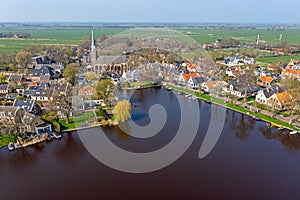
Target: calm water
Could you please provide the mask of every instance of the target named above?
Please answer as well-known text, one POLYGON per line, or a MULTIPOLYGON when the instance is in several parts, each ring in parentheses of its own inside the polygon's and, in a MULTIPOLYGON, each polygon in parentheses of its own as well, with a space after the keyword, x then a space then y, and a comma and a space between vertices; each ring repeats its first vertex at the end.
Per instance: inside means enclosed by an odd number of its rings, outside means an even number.
MULTIPOLYGON (((100 163, 90 155, 81 142, 76 132, 65 134, 63 139, 50 142, 11 152, 6 149, 0 149, 0 199, 6 200, 15 199, 85 199, 89 198, 96 199, 300 199, 300 138, 296 136, 289 136, 274 129, 267 128, 264 122, 257 122, 248 117, 228 110, 224 129, 218 143, 210 154, 202 160, 197 157, 208 126, 211 109, 211 105, 204 102, 199 102, 201 115, 198 133, 192 145, 184 155, 173 164, 159 171, 143 174, 129 174, 114 170, 100 163)), ((151 105, 159 103, 165 107, 168 116, 166 125, 160 133, 149 139, 137 139, 129 136, 116 127, 104 128, 105 133, 110 140, 124 149, 136 152, 149 152, 160 148, 172 140, 178 128, 180 120, 180 113, 178 101, 183 101, 187 109, 195 109, 195 102, 180 95, 178 100, 173 93, 165 90, 156 89, 136 90, 132 99, 138 106, 134 109, 132 118, 138 125, 147 125, 150 121, 148 111, 151 105)), ((98 131, 97 127, 84 131, 88 134, 98 131)))

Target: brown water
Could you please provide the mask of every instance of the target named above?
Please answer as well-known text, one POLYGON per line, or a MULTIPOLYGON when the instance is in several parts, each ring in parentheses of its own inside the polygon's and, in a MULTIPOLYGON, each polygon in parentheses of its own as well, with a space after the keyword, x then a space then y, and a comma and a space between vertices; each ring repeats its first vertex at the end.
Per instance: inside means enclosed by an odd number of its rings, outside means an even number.
MULTIPOLYGON (((278 132, 274 128, 270 129, 262 122, 257 122, 246 116, 228 110, 224 130, 217 144, 211 153, 203 159, 198 159, 198 154, 209 123, 211 105, 204 102, 200 102, 201 119, 198 134, 193 144, 183 156, 171 165, 159 171, 143 174, 132 174, 116 171, 102 164, 91 156, 82 144, 76 132, 65 134, 62 140, 57 140, 10 152, 5 148, 0 150, 0 200, 21 199, 157 199, 300 199, 300 136, 291 136, 278 132)), ((180 113, 175 95, 168 91, 158 89, 136 90, 133 100, 138 104, 137 108, 133 108, 133 118, 139 125, 145 125, 150 122, 147 112, 152 104, 159 103, 165 107, 168 115, 167 124, 160 133, 150 139, 141 139, 131 138, 116 127, 105 128, 105 134, 115 143, 122 148, 137 152, 147 152, 161 148, 174 137, 180 118, 180 113)), ((182 96, 178 99, 185 102, 187 109, 194 109, 194 102, 182 96)), ((87 134, 98 130, 94 128, 85 130, 87 134)))

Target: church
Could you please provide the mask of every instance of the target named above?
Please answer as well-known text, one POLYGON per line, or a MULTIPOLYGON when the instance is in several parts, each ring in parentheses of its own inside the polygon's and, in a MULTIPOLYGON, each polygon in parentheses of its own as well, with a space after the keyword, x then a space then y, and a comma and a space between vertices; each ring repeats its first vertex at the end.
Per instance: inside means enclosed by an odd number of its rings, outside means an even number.
POLYGON ((116 73, 116 74, 121 75, 125 72, 129 71, 128 60, 128 56, 124 55, 118 56, 108 56, 104 55, 98 56, 96 45, 95 42, 94 33, 92 30, 92 41, 91 45, 90 58, 92 71, 96 73, 97 74, 101 74, 106 71, 116 73))

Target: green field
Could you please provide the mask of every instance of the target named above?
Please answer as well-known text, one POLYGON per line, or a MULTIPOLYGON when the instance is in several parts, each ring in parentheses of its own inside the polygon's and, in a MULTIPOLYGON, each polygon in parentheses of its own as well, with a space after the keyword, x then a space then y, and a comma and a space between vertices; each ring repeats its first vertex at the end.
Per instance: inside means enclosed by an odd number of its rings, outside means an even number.
POLYGON ((259 28, 255 30, 214 30, 192 29, 178 29, 179 32, 186 34, 201 44, 206 43, 210 43, 216 41, 216 39, 224 39, 235 38, 240 39, 241 42, 255 42, 258 34, 259 36, 260 34, 260 40, 264 40, 269 44, 274 44, 274 45, 279 43, 279 37, 281 33, 283 35, 282 42, 287 42, 293 44, 300 44, 300 29, 289 29, 282 31, 270 31, 265 28, 259 28))
MULTIPOLYGON (((29 29, 16 27, 14 28, 8 28, 0 27, 0 33, 8 33, 10 32, 14 33, 19 32, 23 32, 30 33, 31 37, 27 39, 0 39, 0 52, 8 52, 19 51, 29 46, 34 45, 63 45, 61 44, 70 45, 78 45, 83 38, 89 38, 91 34, 92 29, 86 28, 64 28, 66 29, 58 28, 27 28, 29 29)), ((127 29, 121 28, 95 28, 94 31, 95 38, 99 38, 105 34, 108 36, 122 32, 127 29)))
POLYGON ((266 57, 256 58, 255 60, 259 62, 270 63, 279 63, 277 62, 287 63, 292 59, 300 60, 300 53, 297 54, 289 56, 282 56, 270 57, 266 57))
MULTIPOLYGON (((25 32, 30 34, 32 38, 26 39, 0 39, 0 52, 8 52, 19 51, 31 45, 59 45, 63 44, 70 45, 78 45, 82 39, 90 37, 92 28, 58 27, 52 27, 0 27, 0 33, 8 33, 25 32)), ((175 30, 186 35, 201 44, 214 42, 217 39, 237 38, 244 42, 254 42, 258 34, 260 35, 260 39, 265 41, 269 44, 278 44, 279 40, 279 35, 283 34, 283 42, 287 42, 293 44, 300 44, 300 29, 289 29, 282 31, 270 31, 265 28, 259 28, 255 30, 217 30, 181 28, 175 30)), ((122 28, 105 28, 95 27, 94 29, 95 38, 99 38, 106 33, 107 36, 120 33, 129 29, 122 28)))

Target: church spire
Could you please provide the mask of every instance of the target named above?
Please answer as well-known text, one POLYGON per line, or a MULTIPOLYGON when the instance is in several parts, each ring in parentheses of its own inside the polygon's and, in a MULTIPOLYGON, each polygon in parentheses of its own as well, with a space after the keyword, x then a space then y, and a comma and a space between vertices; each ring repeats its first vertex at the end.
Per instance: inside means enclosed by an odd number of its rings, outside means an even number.
POLYGON ((92 38, 91 51, 94 52, 96 48, 95 46, 95 42, 94 33, 92 29, 92 38))

